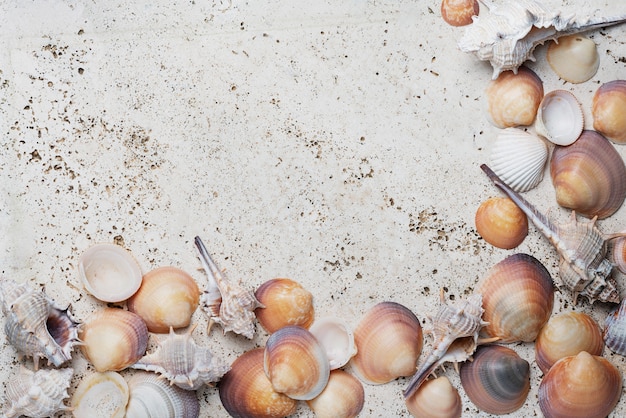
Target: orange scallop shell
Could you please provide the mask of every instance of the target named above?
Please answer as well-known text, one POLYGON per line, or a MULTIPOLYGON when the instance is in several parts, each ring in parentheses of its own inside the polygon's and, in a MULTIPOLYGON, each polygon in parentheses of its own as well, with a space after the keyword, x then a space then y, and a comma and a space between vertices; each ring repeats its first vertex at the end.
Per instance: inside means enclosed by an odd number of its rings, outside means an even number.
POLYGON ((288 325, 296 325, 308 329, 314 320, 313 295, 294 280, 286 278, 275 278, 265 282, 256 290, 255 295, 257 299, 265 307, 257 308, 255 312, 257 319, 263 328, 270 334, 288 325))
POLYGON ((506 197, 493 197, 483 202, 479 207, 475 216, 475 223, 477 231, 485 241, 496 247, 504 249, 513 249, 522 243, 528 233, 528 222, 527 217, 519 207, 510 199, 506 197))
POLYGON ((626 80, 615 80, 606 83, 600 86, 594 95, 592 103, 592 114, 594 121, 593 125, 595 130, 601 133, 609 139, 620 144, 626 143, 626 80))
POLYGON ((472 17, 479 15, 479 5, 477 0, 442 0, 441 7, 441 13, 444 21, 452 26, 463 26, 470 25, 473 21, 472 17))

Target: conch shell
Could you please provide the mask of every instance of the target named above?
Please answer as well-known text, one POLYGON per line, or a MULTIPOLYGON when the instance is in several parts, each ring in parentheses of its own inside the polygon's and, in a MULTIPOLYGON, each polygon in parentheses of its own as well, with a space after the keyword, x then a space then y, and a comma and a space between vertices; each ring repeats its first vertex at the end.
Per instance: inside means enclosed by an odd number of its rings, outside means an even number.
POLYGON ((551 11, 536 0, 516 0, 497 5, 488 0, 479 0, 490 13, 474 17, 474 22, 468 26, 463 36, 458 43, 459 48, 464 52, 472 52, 481 60, 490 62, 493 68, 493 80, 502 72, 509 70, 516 71, 527 60, 535 61, 533 54, 534 49, 548 40, 555 40, 562 36, 583 32, 621 23, 626 21, 626 14, 609 18, 601 17, 590 17, 573 14, 563 14, 557 11, 551 11))

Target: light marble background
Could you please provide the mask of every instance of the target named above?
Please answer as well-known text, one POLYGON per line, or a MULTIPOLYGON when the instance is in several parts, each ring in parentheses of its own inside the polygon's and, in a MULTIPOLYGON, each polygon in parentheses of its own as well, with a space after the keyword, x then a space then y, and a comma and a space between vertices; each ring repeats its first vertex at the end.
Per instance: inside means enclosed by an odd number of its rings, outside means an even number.
MULTIPOLYGON (((448 298, 467 296, 492 265, 516 251, 531 253, 543 262, 556 279, 557 255, 532 226, 527 240, 515 251, 497 250, 480 239, 474 228, 474 214, 481 201, 498 194, 477 167, 488 160, 490 146, 498 132, 485 118, 483 92, 492 74, 489 65, 459 51, 455 44, 464 31, 444 24, 437 1, 180 1, 0 1, 0 276, 42 287, 61 304, 71 303, 76 317, 83 319, 104 305, 82 291, 75 271, 79 255, 97 242, 118 242, 134 253, 144 271, 166 264, 184 268, 203 286, 205 281, 193 244, 193 236, 200 235, 220 266, 252 288, 273 277, 293 277, 314 294, 317 313, 342 315, 352 326, 376 302, 392 300, 410 307, 426 326, 426 315, 436 309, 439 288, 446 287, 448 298)), ((537 62, 529 65, 542 78, 545 90, 569 89, 582 101, 591 128, 590 98, 601 83, 626 76, 626 25, 590 33, 602 56, 598 75, 582 85, 562 82, 545 63, 545 46, 537 50, 537 62)), ((267 335, 261 330, 253 341, 215 329, 206 336, 206 318, 197 311, 195 338, 229 362, 250 348, 263 345, 267 335)), ((408 416, 401 394, 406 378, 381 386, 367 386, 363 417, 408 416)), ((626 6, 617 1, 547 1, 556 8, 626 14, 626 6)), ((568 215, 557 207, 549 177, 526 197, 558 219, 568 215)), ((556 293, 555 312, 572 309, 588 312, 602 324, 609 307, 581 302, 574 308, 567 293, 556 293)), ((0 340, 0 381, 5 385, 21 364, 3 336, 0 340)), ((203 417, 227 417, 214 387, 198 391, 203 417)), ((536 395, 541 373, 533 363, 531 392, 523 408, 511 416, 540 416, 536 395)), ((463 396, 464 416, 483 416, 464 395, 456 371, 445 372, 463 396)), ((624 229, 625 207, 599 225, 606 232, 624 229)), ((91 370, 80 352, 75 352, 73 387, 91 370)), ((511 347, 532 363, 533 344, 516 344, 511 347)), ((626 367, 623 357, 605 353, 624 374, 626 367)), ((626 398, 622 398, 613 416, 626 414, 626 398)), ((313 416, 304 403, 296 416, 313 416)))

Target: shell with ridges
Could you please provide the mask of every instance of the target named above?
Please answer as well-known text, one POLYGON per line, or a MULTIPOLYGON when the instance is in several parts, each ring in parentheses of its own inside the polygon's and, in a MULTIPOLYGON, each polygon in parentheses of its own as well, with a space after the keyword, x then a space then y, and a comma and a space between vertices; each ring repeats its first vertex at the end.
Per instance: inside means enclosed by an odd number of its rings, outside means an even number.
POLYGON ((128 405, 126 411, 126 418, 195 418, 199 416, 200 405, 197 396, 195 392, 182 389, 174 385, 170 385, 166 380, 161 378, 157 374, 142 371, 135 374, 129 379, 128 384, 130 393, 128 405))
POLYGON ((413 312, 406 307, 396 302, 381 302, 369 309, 359 322, 354 331, 355 343, 357 347, 357 354, 349 361, 356 376, 366 383, 371 384, 383 384, 402 376, 409 376, 413 374, 423 345, 423 336, 420 322, 413 312))
POLYGON ((560 38, 557 42, 550 42, 547 50, 546 57, 550 66, 559 77, 564 80, 575 84, 587 81, 595 75, 599 67, 600 59, 596 45, 592 40, 580 35, 571 35, 560 38))
POLYGON ((337 317, 331 316, 316 319, 308 330, 317 338, 317 339, 324 348, 329 360, 331 370, 343 367, 356 354, 357 350, 354 340, 354 335, 348 324, 343 320, 337 317))
POLYGON ((535 124, 535 128, 538 134, 543 136, 551 142, 557 145, 566 146, 571 144, 578 139, 583 130, 584 124, 584 117, 581 105, 577 99, 571 92, 563 90, 555 90, 546 94, 542 100, 539 107, 535 124))
POLYGON ((19 354, 33 358, 35 369, 38 369, 39 359, 44 358, 50 363, 57 367, 70 360, 73 347, 80 342, 78 338, 78 323, 71 315, 68 307, 64 308, 59 306, 43 292, 35 290, 26 284, 19 284, 11 280, 5 279, 0 281, 0 300, 2 304, 2 311, 7 316, 4 328, 9 342, 15 347, 19 354))
POLYGON ((118 372, 110 372, 100 373, 96 372, 91 374, 87 377, 82 379, 72 397, 72 413, 75 418, 124 418, 127 404, 129 399, 129 389, 126 381, 118 372))
POLYGON ((67 391, 70 385, 74 369, 69 368, 32 371, 22 366, 18 375, 7 382, 5 403, 3 413, 3 418, 16 418, 23 415, 37 417, 50 417, 61 411, 71 410, 68 406, 64 405, 63 400, 69 396, 67 391))
POLYGON ((528 221, 526 215, 509 198, 503 197, 494 197, 482 202, 477 211, 475 217, 476 232, 487 242, 499 248, 506 249, 511 249, 516 247, 522 243, 528 233, 528 221))
POLYGON ((408 411, 416 418, 460 418, 462 414, 462 402, 457 389, 452 386, 449 380, 446 376, 441 376, 435 379, 426 380, 413 395, 405 400, 408 411))
POLYGON ((623 356, 626 356, 626 299, 614 309, 607 316, 605 320, 605 327, 603 333, 603 338, 607 347, 612 351, 623 356))
POLYGON ((276 278, 267 281, 260 286, 255 293, 255 297, 263 306, 256 309, 255 311, 257 319, 263 328, 270 334, 287 325, 296 325, 307 329, 313 323, 314 318, 313 295, 296 281, 286 278, 276 278))
POLYGON ((503 73, 489 83, 485 91, 485 95, 487 99, 487 115, 490 123, 497 127, 502 128, 531 125, 535 119, 539 105, 544 95, 543 84, 540 78, 531 70, 526 67, 521 67, 517 73, 509 71, 503 73))
POLYGON ((626 112, 626 80, 613 80, 600 86, 594 95, 592 103, 592 114, 594 121, 593 125, 596 130, 612 141, 616 143, 622 144, 626 143, 626 112))
MULTIPOLYGON (((620 237, 610 242, 608 248, 608 257, 611 262, 621 273, 626 274, 626 236, 624 237, 620 237)), ((626 234, 626 230, 622 230, 621 232, 626 234)))
POLYGON ((549 155, 547 145, 541 138, 517 128, 506 128, 499 133, 492 147, 490 157, 492 170, 517 192, 525 192, 537 186, 543 177, 544 169, 549 155))
POLYGON ((158 373, 172 384, 187 390, 195 390, 206 384, 210 385, 218 380, 229 370, 229 366, 213 355, 208 348, 197 346, 191 335, 195 328, 195 324, 184 334, 176 334, 171 327, 169 337, 160 342, 159 346, 155 352, 146 355, 129 367, 158 373))
POLYGON ((352 375, 342 370, 332 370, 327 384, 323 391, 314 399, 306 401, 308 405, 315 413, 315 418, 350 418, 357 417, 363 408, 364 404, 364 388, 360 381, 352 375))

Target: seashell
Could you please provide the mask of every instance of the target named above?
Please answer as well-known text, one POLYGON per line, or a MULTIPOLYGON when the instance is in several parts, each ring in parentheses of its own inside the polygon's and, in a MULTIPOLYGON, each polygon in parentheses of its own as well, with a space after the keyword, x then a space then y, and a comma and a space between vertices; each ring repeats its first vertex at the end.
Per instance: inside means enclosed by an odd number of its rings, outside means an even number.
POLYGON ((348 324, 343 320, 337 317, 327 316, 314 321, 309 330, 315 337, 323 347, 329 360, 329 365, 332 370, 342 367, 355 355, 357 351, 354 339, 354 335, 348 324))
POLYGON ((272 386, 264 371, 264 348, 258 348, 246 352, 236 359, 231 366, 230 370, 223 376, 218 386, 221 403, 231 416, 257 418, 285 417, 296 412, 297 401, 275 391, 272 386))
POLYGON ((490 82, 485 92, 487 99, 487 115, 490 123, 499 128, 513 127, 523 125, 531 125, 535 119, 539 105, 544 95, 543 84, 540 78, 531 70, 526 67, 520 67, 516 73, 509 71, 504 72, 490 82))
POLYGON ((526 215, 508 198, 502 197, 494 197, 483 202, 479 207, 475 216, 475 223, 478 234, 487 242, 499 248, 506 249, 511 249, 516 247, 522 243, 528 233, 528 223, 526 215))
POLYGON ((197 346, 191 335, 195 328, 194 324, 185 334, 177 335, 170 327, 170 334, 165 340, 161 341, 156 351, 143 357, 130 367, 136 369, 144 370, 158 373, 172 384, 187 390, 196 390, 204 385, 216 382, 229 370, 229 366, 213 355, 209 349, 197 346))
MULTIPOLYGON (((610 261, 621 273, 626 274, 626 237, 620 237, 610 242, 608 250, 608 257, 610 261)), ((623 230, 620 232, 626 234, 626 230, 623 230)))
POLYGON ((592 102, 592 114, 594 121, 593 128, 612 141, 621 144, 626 143, 626 119, 623 114, 626 114, 626 80, 614 80, 601 85, 595 93, 592 102))
POLYGON ((541 330, 536 340, 535 347, 535 355, 536 363, 545 374, 555 362, 564 357, 575 355, 582 351, 585 351, 593 355, 601 355, 604 347, 601 330, 595 320, 585 313, 573 312, 567 312, 553 316, 541 330))
POLYGON ((147 326, 140 316, 129 311, 113 308, 106 308, 93 314, 83 326, 80 333, 80 337, 83 342, 81 349, 88 361, 92 363, 95 369, 99 372, 123 370, 137 361, 143 356, 146 350, 149 336, 147 326))
POLYGON ((465 26, 472 23, 472 17, 479 15, 479 5, 477 0, 442 0, 441 7, 441 14, 444 21, 453 26, 465 26))
POLYGON ((612 144, 595 131, 585 130, 575 143, 567 147, 555 147, 550 164, 550 173, 556 193, 557 204, 573 210, 589 218, 596 217, 603 219, 613 214, 620 208, 626 197, 626 167, 621 157, 612 144))
MULTIPOLYGON (((591 302, 598 300, 605 302, 619 303, 619 293, 616 289, 616 282, 611 276, 613 266, 607 258, 607 242, 626 234, 620 233, 604 236, 595 225, 596 218, 588 222, 578 222, 573 211, 571 221, 557 226, 520 195, 511 189, 484 163, 481 168, 495 185, 499 188, 521 208, 532 222, 553 245, 560 257, 559 273, 563 286, 572 291, 575 304, 579 295, 587 297, 591 302)), ((571 147, 578 143, 580 139, 571 147)))
POLYGON ((547 322, 552 312, 554 300, 554 286, 549 272, 537 259, 527 254, 518 253, 509 256, 492 267, 485 278, 478 284, 476 292, 482 293, 484 310, 483 319, 488 323, 480 332, 489 337, 498 337, 500 342, 507 343, 522 341, 527 342, 534 341, 541 329, 547 322))
POLYGON ((324 349, 314 336, 307 329, 297 326, 285 326, 271 335, 266 342, 264 357, 264 370, 275 391, 286 395, 293 399, 300 400, 311 400, 320 394, 328 382, 330 370, 329 361, 324 349))
POLYGON ((578 84, 589 80, 596 74, 599 67, 600 59, 596 44, 591 40, 581 35, 572 35, 564 36, 556 42, 550 42, 547 50, 546 57, 549 64, 553 71, 562 79, 568 82, 578 84))
POLYGON ((626 20, 626 16, 606 17, 593 17, 585 15, 567 14, 550 10, 536 0, 519 0, 497 4, 487 0, 480 0, 488 11, 475 18, 473 24, 468 26, 463 36, 458 43, 459 48, 464 52, 473 53, 481 60, 490 62, 493 68, 493 79, 497 78, 501 72, 509 70, 515 71, 527 60, 535 61, 533 54, 534 49, 548 40, 554 40, 560 37, 593 30, 621 23, 626 20))
POLYGON ((452 303, 446 303, 443 290, 440 293, 440 307, 434 318, 430 318, 432 322, 432 328, 430 332, 433 337, 432 349, 428 356, 421 362, 412 378, 403 392, 405 399, 411 397, 428 376, 445 361, 449 360, 446 354, 455 342, 461 338, 472 337, 463 341, 461 353, 466 355, 460 359, 455 355, 454 361, 464 361, 471 356, 477 345, 479 331, 486 323, 482 321, 481 317, 483 313, 482 304, 482 295, 474 294, 463 300, 459 300, 452 303))
POLYGON ((174 385, 170 385, 165 379, 160 378, 157 374, 146 372, 138 372, 129 379, 128 385, 130 393, 128 405, 126 411, 126 418, 193 418, 199 416, 200 405, 197 396, 195 392, 182 389, 174 385))
POLYGON ((539 137, 517 128, 506 128, 499 133, 493 145, 490 158, 493 169, 510 187, 519 192, 525 192, 535 187, 542 180, 545 166, 549 156, 547 144, 539 137))
POLYGON ((327 384, 323 391, 313 399, 306 401, 308 405, 314 412, 316 418, 350 418, 357 417, 363 408, 364 404, 364 389, 360 381, 352 375, 342 370, 337 369, 330 372, 330 376, 327 384))
POLYGON ((72 413, 75 418, 92 418, 96 417, 107 418, 124 418, 127 404, 129 400, 129 390, 128 385, 124 378, 117 372, 105 372, 103 373, 93 373, 81 381, 74 393, 72 397, 72 413))
POLYGON ((19 284, 11 280, 0 280, 0 300, 2 304, 2 311, 6 315, 5 330, 8 340, 16 349, 20 355, 33 358, 35 371, 38 369, 39 359, 44 358, 51 364, 57 367, 71 359, 71 353, 75 345, 79 343, 77 323, 69 311, 69 307, 63 308, 58 305, 44 293, 33 289, 26 284, 19 284))
POLYGON ((409 376, 413 374, 423 345, 422 329, 419 320, 412 311, 400 304, 393 302, 381 302, 372 307, 362 318, 354 331, 355 343, 357 347, 357 353, 350 361, 351 368, 359 379, 367 384, 383 384, 402 376, 409 376))
POLYGON ((83 285, 88 292, 99 300, 107 302, 121 302, 132 296, 141 286, 142 278, 141 268, 129 252, 120 246, 113 244, 97 244, 86 250, 79 259, 78 266, 79 276, 83 285))
POLYGON ((546 418, 559 417, 572 417, 603 418, 609 415, 616 405, 620 397, 622 389, 622 378, 618 369, 603 357, 595 356, 583 351, 577 355, 566 357, 556 362, 545 375, 540 384, 538 392, 540 410, 546 418))
POLYGON ((530 389, 530 366, 528 362, 520 357, 514 350, 503 346, 496 345, 480 346, 474 356, 474 361, 461 364, 460 375, 461 383, 468 397, 479 409, 492 414, 508 414, 518 409, 524 404, 530 389))
POLYGON ((265 306, 256 299, 252 291, 244 288, 238 283, 229 281, 210 256, 200 238, 195 236, 195 244, 199 252, 203 267, 208 276, 209 283, 207 288, 203 293, 200 299, 202 308, 209 317, 209 331, 213 323, 221 324, 224 333, 231 331, 251 339, 254 334, 255 309, 265 306))
POLYGON ((305 289, 296 281, 286 278, 276 278, 265 282, 255 291, 255 298, 265 307, 260 307, 255 310, 257 320, 266 331, 270 334, 287 325, 296 325, 307 329, 313 322, 314 318, 313 297, 311 293, 305 289))
POLYGON ((617 308, 613 309, 607 316, 605 320, 605 328, 603 334, 603 338, 606 345, 613 352, 626 357, 626 302, 622 301, 617 308))
POLYGON ((34 417, 51 417, 58 412, 70 410, 68 406, 64 405, 63 400, 69 396, 68 391, 73 373, 73 369, 69 368, 32 371, 22 366, 18 375, 6 382, 6 398, 4 403, 3 418, 16 418, 23 415, 34 417))
POLYGON ((584 124, 584 118, 582 108, 579 102, 573 94, 564 90, 554 90, 545 95, 540 104, 537 115, 535 126, 536 132, 556 145, 566 146, 571 144, 578 139, 583 130, 584 124))
POLYGON ((460 418, 462 414, 462 404, 460 396, 456 388, 452 386, 449 380, 446 376, 441 376, 435 379, 426 380, 413 395, 405 400, 408 411, 416 418, 460 418))
POLYGON ((196 283, 192 277, 183 270, 173 267, 161 267, 151 271, 144 275, 141 287, 127 302, 128 309, 142 317, 151 333, 167 333, 171 327, 175 329, 189 326, 193 314, 198 307, 200 296, 200 292, 196 283))

